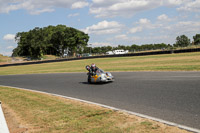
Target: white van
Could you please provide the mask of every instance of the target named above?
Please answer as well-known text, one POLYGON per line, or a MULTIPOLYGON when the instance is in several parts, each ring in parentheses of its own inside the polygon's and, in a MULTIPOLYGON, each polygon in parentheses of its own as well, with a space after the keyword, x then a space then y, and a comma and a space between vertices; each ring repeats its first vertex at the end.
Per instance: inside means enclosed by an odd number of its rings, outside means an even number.
POLYGON ((116 54, 124 54, 128 53, 128 50, 125 50, 122 49, 118 50, 114 50, 113 53, 116 54))

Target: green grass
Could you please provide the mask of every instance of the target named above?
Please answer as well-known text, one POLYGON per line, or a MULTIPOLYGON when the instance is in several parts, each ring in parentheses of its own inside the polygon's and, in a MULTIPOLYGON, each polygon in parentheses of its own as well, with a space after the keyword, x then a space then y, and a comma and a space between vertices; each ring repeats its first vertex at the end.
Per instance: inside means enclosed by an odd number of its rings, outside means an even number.
POLYGON ((9 109, 14 111, 19 118, 21 123, 25 123, 24 127, 28 128, 28 132, 51 133, 51 132, 66 133, 116 133, 151 132, 159 133, 163 131, 168 132, 175 129, 180 133, 186 132, 175 127, 171 127, 155 122, 145 119, 140 118, 135 116, 131 116, 123 113, 100 107, 66 99, 44 94, 5 87, 0 87, 0 99, 4 105, 5 103, 9 109))
POLYGON ((55 60, 56 58, 60 58, 58 56, 50 55, 44 55, 43 58, 45 60, 55 60))
POLYGON ((196 52, 192 53, 171 54, 161 55, 146 56, 130 57, 119 57, 107 58, 93 59, 89 59, 74 61, 59 62, 53 63, 40 64, 32 65, 21 66, 3 67, 0 70, 0 75, 19 74, 23 74, 44 73, 52 73, 73 72, 86 72, 85 67, 87 65, 91 65, 89 64, 94 63, 99 67, 105 70, 106 71, 200 71, 200 52, 196 52))

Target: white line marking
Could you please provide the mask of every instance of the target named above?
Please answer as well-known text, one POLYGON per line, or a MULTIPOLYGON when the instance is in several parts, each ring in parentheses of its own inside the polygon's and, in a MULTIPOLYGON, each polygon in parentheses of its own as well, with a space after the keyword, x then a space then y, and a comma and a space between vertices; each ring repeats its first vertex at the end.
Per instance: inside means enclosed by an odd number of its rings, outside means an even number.
POLYGON ((197 133, 200 133, 200 130, 195 128, 190 127, 182 125, 172 122, 164 120, 157 118, 142 114, 126 110, 118 108, 113 107, 106 105, 93 102, 80 99, 66 96, 50 93, 39 91, 23 88, 16 87, 10 86, 0 85, 0 87, 6 87, 19 89, 24 90, 35 92, 42 93, 42 94, 46 94, 54 96, 56 96, 64 98, 78 101, 86 103, 100 106, 106 108, 111 109, 117 111, 119 111, 134 115, 144 118, 145 118, 159 122, 172 126, 173 126, 186 130, 197 133))

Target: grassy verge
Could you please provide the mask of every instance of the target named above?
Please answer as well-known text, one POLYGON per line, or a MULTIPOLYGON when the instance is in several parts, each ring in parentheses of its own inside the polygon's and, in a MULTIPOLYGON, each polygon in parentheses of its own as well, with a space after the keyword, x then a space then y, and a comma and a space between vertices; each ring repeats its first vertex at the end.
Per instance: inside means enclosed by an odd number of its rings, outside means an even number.
POLYGON ((12 123, 14 118, 14 121, 18 123, 18 128, 10 128, 10 132, 23 131, 19 129, 22 128, 27 132, 39 132, 46 133, 44 132, 73 133, 134 133, 132 132, 141 133, 147 132, 160 133, 160 132, 167 133, 186 133, 187 131, 180 129, 176 127, 171 127, 160 123, 145 119, 119 112, 97 106, 70 100, 53 96, 50 95, 27 91, 11 88, 4 87, 0 87, 0 100, 2 101, 6 117, 12 112, 12 120, 8 121, 8 123, 12 123))
POLYGON ((200 71, 200 52, 195 52, 193 53, 169 54, 163 55, 144 56, 134 57, 118 57, 108 58, 96 59, 92 59, 73 61, 62 62, 52 63, 42 64, 32 65, 20 66, 4 67, 0 69, 0 75, 17 74, 22 74, 43 73, 51 73, 72 72, 86 72, 85 67, 85 66, 95 62, 98 66, 106 71, 200 71))

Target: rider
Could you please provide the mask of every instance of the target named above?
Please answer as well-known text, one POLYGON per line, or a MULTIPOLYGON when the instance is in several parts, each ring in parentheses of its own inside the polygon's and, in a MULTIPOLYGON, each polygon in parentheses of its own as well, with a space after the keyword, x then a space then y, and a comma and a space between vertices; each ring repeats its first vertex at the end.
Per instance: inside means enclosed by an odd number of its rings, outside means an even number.
POLYGON ((96 71, 99 69, 93 62, 91 65, 90 73, 94 75, 95 73, 96 75, 96 71))

